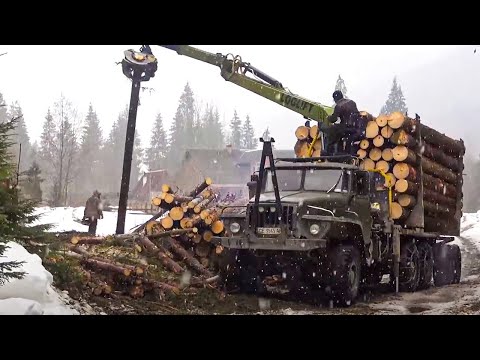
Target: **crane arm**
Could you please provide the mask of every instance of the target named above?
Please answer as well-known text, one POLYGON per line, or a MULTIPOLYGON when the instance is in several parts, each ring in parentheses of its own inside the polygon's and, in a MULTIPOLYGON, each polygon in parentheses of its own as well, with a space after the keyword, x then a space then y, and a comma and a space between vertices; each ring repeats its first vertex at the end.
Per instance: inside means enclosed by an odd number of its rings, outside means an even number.
POLYGON ((242 60, 240 56, 234 56, 231 54, 224 55, 219 53, 215 54, 186 45, 160 45, 160 46, 174 51, 182 55, 217 66, 221 69, 221 75, 224 79, 274 102, 291 110, 302 115, 305 118, 319 122, 327 126, 331 124, 326 118, 333 113, 333 108, 304 98, 292 93, 287 89, 277 80, 242 60), (247 76, 247 72, 258 78, 258 80, 247 76))

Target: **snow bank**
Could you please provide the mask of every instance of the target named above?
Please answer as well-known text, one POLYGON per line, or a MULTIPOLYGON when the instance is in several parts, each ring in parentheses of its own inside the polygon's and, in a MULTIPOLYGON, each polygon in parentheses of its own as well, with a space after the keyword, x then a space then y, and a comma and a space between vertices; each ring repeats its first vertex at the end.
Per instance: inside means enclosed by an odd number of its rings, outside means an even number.
MULTIPOLYGON (((88 231, 88 226, 83 225, 77 221, 82 219, 84 211, 84 207, 79 207, 75 208, 69 207, 59 207, 55 208, 45 207, 37 208, 35 213, 41 215, 40 219, 34 224, 52 224, 53 226, 50 231, 54 232, 71 231, 75 231, 84 232, 88 231)), ((97 231, 97 235, 102 236, 113 234, 116 232, 117 212, 112 212, 104 211, 104 219, 98 220, 97 231)), ((152 217, 150 215, 136 211, 128 211, 127 213, 125 225, 125 232, 129 232, 130 229, 142 224, 152 217)))
POLYGON ((78 312, 66 306, 51 285, 53 281, 53 276, 43 267, 41 258, 37 255, 31 254, 23 247, 17 243, 9 242, 7 249, 0 258, 0 262, 15 261, 24 261, 23 265, 15 270, 26 272, 22 279, 13 279, 1 286, 0 287, 0 314, 23 314, 52 315, 56 314, 67 315, 78 314, 78 312))
POLYGON ((461 225, 461 236, 471 241, 478 249, 480 252, 480 210, 476 213, 468 213, 463 215, 461 225))

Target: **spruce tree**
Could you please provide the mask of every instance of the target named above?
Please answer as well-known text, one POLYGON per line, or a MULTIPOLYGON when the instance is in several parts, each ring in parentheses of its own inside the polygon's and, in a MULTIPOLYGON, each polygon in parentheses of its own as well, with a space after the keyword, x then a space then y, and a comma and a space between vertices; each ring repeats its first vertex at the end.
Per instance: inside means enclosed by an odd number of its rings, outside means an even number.
MULTIPOLYGON (((47 226, 31 226, 32 223, 38 219, 38 215, 33 215, 37 202, 20 198, 17 186, 15 172, 15 165, 9 152, 9 147, 12 145, 11 134, 15 129, 16 121, 7 121, 0 124, 0 257, 4 253, 7 248, 6 243, 10 241, 15 241, 24 237, 38 236, 47 226)), ((14 261, 0 262, 0 286, 10 279, 23 277, 23 273, 18 271, 18 267, 23 263, 14 261)))
POLYGON ((346 97, 347 99, 347 89, 344 81, 339 74, 337 81, 336 80, 335 91, 341 91, 345 99, 346 97))
POLYGON ((41 183, 44 181, 41 177, 41 171, 39 166, 35 160, 33 162, 29 169, 22 174, 22 193, 26 198, 31 199, 37 202, 42 202, 42 196, 41 183))
POLYGON ((243 125, 242 132, 242 145, 244 149, 256 149, 258 144, 253 127, 251 124, 249 116, 247 115, 246 119, 243 125))
POLYGON ((158 113, 155 120, 151 134, 150 142, 149 146, 146 150, 146 162, 148 166, 149 170, 154 170, 163 169, 166 165, 166 158, 168 146, 168 140, 163 125, 163 121, 162 117, 160 113, 158 113))
POLYGON ((397 111, 406 114, 408 110, 403 93, 400 86, 397 82, 396 76, 394 78, 392 87, 390 93, 386 102, 384 106, 380 109, 380 114, 390 114, 397 111))
POLYGON ((242 124, 241 120, 238 115, 236 110, 234 110, 234 115, 230 122, 230 131, 231 133, 230 142, 233 147, 233 148, 237 148, 237 149, 242 147, 242 124))

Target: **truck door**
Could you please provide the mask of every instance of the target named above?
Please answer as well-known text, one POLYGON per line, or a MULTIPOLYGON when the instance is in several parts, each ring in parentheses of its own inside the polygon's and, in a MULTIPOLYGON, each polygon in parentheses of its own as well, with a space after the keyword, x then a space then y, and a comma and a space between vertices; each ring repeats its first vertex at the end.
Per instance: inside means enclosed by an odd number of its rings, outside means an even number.
POLYGON ((383 223, 388 220, 389 216, 388 190, 385 186, 385 179, 380 173, 368 172, 369 180, 369 194, 372 217, 373 217, 375 222, 383 223))

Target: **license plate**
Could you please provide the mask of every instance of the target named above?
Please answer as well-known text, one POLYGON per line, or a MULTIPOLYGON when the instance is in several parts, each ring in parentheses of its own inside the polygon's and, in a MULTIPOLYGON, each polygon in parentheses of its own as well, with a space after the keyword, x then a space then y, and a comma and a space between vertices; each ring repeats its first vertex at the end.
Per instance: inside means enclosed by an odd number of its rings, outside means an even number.
POLYGON ((268 228, 261 227, 257 228, 257 233, 263 235, 277 235, 281 234, 281 228, 268 228))

